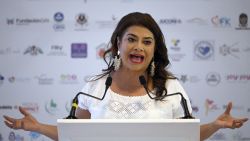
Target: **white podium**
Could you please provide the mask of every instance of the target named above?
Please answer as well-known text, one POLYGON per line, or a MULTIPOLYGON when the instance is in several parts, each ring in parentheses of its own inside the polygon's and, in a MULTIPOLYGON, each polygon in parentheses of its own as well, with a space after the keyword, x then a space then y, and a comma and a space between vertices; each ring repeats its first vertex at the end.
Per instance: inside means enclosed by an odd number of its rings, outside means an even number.
POLYGON ((59 141, 200 141, 200 119, 59 119, 57 120, 59 141))

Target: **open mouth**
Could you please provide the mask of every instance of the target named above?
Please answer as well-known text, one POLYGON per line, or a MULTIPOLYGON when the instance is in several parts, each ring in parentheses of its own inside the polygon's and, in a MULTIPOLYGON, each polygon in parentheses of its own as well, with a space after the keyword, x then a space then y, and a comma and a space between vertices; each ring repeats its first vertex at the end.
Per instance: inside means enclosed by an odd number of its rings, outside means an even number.
POLYGON ((144 56, 139 54, 130 54, 129 57, 132 63, 142 63, 144 60, 144 56))

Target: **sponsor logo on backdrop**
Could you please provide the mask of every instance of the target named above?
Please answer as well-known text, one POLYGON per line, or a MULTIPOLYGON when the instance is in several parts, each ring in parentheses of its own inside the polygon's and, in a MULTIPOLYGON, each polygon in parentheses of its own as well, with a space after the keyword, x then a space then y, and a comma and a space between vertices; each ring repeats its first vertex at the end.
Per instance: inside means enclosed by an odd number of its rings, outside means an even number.
POLYGON ((219 109, 217 105, 214 101, 210 99, 206 99, 205 102, 205 115, 208 116, 209 112, 212 112, 216 110, 220 110, 219 109))
POLYGON ((178 75, 180 76, 178 77, 181 82, 184 83, 197 83, 201 80, 198 76, 194 75, 180 74, 182 75, 178 75))
POLYGON ((232 135, 232 139, 235 141, 250 141, 250 137, 248 133, 248 137, 244 136, 242 132, 240 131, 236 131, 231 134, 232 135))
POLYGON ((179 80, 183 83, 186 83, 188 80, 188 75, 180 75, 179 79, 180 78, 179 80))
POLYGON ((11 105, 0 105, 0 110, 12 110, 13 108, 13 106, 11 105))
POLYGON ((21 54, 21 50, 17 48, 8 47, 6 48, 0 48, 0 55, 8 55, 17 54, 21 54))
POLYGON ((178 18, 162 18, 164 19, 160 19, 159 22, 160 25, 177 25, 182 24, 182 20, 178 18))
POLYGON ((186 21, 186 22, 190 24, 201 25, 208 25, 208 22, 204 19, 197 17, 189 19, 186 21))
POLYGON ((231 27, 231 19, 227 17, 223 16, 219 16, 217 15, 211 18, 211 23, 216 27, 231 27))
POLYGON ((9 78, 8 76, 8 81, 13 84, 16 83, 28 83, 32 80, 31 79, 27 77, 23 77, 17 76, 19 77, 15 76, 10 76, 9 78))
POLYGON ((32 56, 36 56, 40 54, 43 54, 43 52, 41 48, 35 45, 31 45, 33 46, 30 46, 25 50, 23 54, 25 55, 28 54, 32 56))
POLYGON ((95 21, 97 22, 95 23, 99 26, 98 27, 103 29, 104 28, 113 28, 111 29, 115 28, 115 25, 116 27, 118 20, 117 22, 117 17, 113 15, 112 15, 110 19, 102 20, 95 21))
POLYGON ((179 46, 181 40, 179 39, 173 39, 172 38, 171 43, 170 49, 169 56, 172 61, 176 61, 178 62, 182 60, 186 54, 182 53, 181 54, 181 49, 180 44, 179 46))
POLYGON ((60 83, 63 84, 78 84, 78 82, 79 84, 78 79, 76 74, 61 74, 60 77, 60 83))
POLYGON ((13 76, 9 77, 8 79, 10 83, 14 83, 16 78, 13 76))
POLYGON ((191 99, 190 102, 192 106, 192 112, 194 113, 198 113, 199 109, 199 107, 194 104, 193 103, 191 99))
POLYGON ((250 81, 250 74, 228 74, 227 76, 226 74, 226 79, 228 82, 237 83, 245 83, 250 81))
POLYGON ((212 72, 208 73, 206 77, 206 81, 209 86, 217 86, 221 81, 221 77, 219 73, 215 72, 212 72))
POLYGON ((45 108, 46 112, 50 114, 51 115, 55 115, 58 111, 59 110, 56 102, 52 99, 50 101, 45 103, 45 108))
POLYGON ((194 44, 194 60, 214 60, 214 41, 207 41, 203 40, 201 41, 195 41, 194 44))
POLYGON ((0 86, 2 86, 4 82, 4 76, 0 74, 0 86))
POLYGON ((64 18, 64 14, 61 12, 57 12, 56 14, 55 12, 53 19, 54 17, 54 22, 55 22, 53 26, 53 29, 56 31, 63 31, 65 28, 65 24, 63 22, 64 18))
POLYGON ((14 25, 15 23, 15 19, 13 18, 7 18, 6 21, 7 25, 14 25))
POLYGON ((235 46, 239 44, 239 42, 235 42, 237 43, 233 43, 232 45, 223 44, 223 45, 219 47, 220 53, 222 56, 231 56, 238 59, 241 58, 239 56, 240 52, 240 48, 236 47, 235 46))
POLYGON ((26 110, 32 113, 38 113, 39 111, 39 107, 38 103, 37 103, 25 102, 27 103, 22 103, 22 107, 26 110))
POLYGON ((47 18, 7 18, 6 21, 7 25, 18 25, 23 26, 23 25, 27 26, 33 24, 42 24, 49 23, 49 19, 47 18))
POLYGON ((35 80, 36 78, 38 82, 38 84, 43 85, 50 85, 54 83, 54 79, 50 77, 49 78, 46 74, 42 74, 39 76, 35 76, 35 80))
POLYGON ((87 58, 87 44, 85 43, 72 43, 71 46, 71 57, 74 58, 87 58))
POLYGON ((102 59, 104 55, 104 53, 107 49, 108 48, 108 44, 104 43, 99 44, 96 48, 96 55, 97 59, 102 59))
POLYGON ((227 140, 227 139, 224 133, 222 132, 217 132, 208 139, 213 140, 227 140))
POLYGON ((75 30, 80 31, 82 31, 87 30, 88 24, 88 16, 84 13, 80 13, 76 15, 75 18, 75 22, 76 20, 75 25, 75 30))
POLYGON ((44 141, 44 139, 42 135, 36 132, 29 132, 28 136, 29 135, 30 136, 30 140, 33 141, 44 141))
POLYGON ((9 134, 9 138, 8 136, 9 141, 24 141, 24 137, 20 135, 15 133, 16 132, 11 131, 9 134))
POLYGON ((65 48, 61 45, 51 45, 50 50, 47 55, 50 56, 67 56, 67 54, 63 49, 65 48))
POLYGON ((173 39, 172 38, 171 43, 170 49, 174 51, 180 51, 181 49, 181 47, 179 45, 181 40, 179 39, 173 39))
POLYGON ((169 53, 169 59, 170 57, 171 61, 180 62, 185 56, 185 54, 177 53, 169 53))
POLYGON ((8 136, 9 141, 15 141, 16 139, 15 134, 12 130, 9 134, 9 138, 8 136))
POLYGON ((239 16, 239 23, 237 28, 236 26, 236 30, 250 30, 250 28, 248 26, 248 15, 244 13, 241 13, 239 16))

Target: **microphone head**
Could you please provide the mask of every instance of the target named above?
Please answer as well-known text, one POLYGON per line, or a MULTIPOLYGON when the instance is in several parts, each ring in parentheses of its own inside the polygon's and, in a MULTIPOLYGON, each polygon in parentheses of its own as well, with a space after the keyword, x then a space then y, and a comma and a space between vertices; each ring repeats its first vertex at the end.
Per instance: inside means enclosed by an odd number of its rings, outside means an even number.
POLYGON ((105 85, 109 87, 110 85, 111 87, 112 82, 112 78, 113 77, 109 76, 108 77, 106 80, 105 85))
POLYGON ((140 77, 139 75, 139 80, 141 84, 142 85, 146 85, 146 81, 144 76, 142 74, 140 77))

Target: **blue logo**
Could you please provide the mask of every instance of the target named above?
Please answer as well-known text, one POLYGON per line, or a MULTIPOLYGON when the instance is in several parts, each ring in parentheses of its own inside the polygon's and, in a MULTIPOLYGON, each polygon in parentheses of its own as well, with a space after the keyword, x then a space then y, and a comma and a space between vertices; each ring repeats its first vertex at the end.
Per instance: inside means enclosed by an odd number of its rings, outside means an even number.
POLYGON ((86 58, 87 56, 87 44, 85 43, 72 43, 71 46, 71 57, 74 58, 86 58))
POLYGON ((63 31, 65 28, 65 26, 62 21, 64 20, 64 16, 63 13, 59 12, 58 12, 54 14, 54 21, 56 22, 53 26, 54 30, 57 31, 63 31))
POLYGON ((0 76, 0 81, 3 80, 4 80, 4 78, 1 74, 0 76))
POLYGON ((42 135, 36 132, 30 132, 29 135, 31 138, 31 140, 35 140, 39 138, 39 137, 42 135))
POLYGON ((4 75, 3 77, 0 73, 0 86, 3 84, 4 80, 4 75))
POLYGON ((230 27, 231 25, 231 21, 230 23, 231 19, 227 17, 223 17, 215 16, 211 18, 211 21, 214 26, 226 27, 230 27))
POLYGON ((64 16, 63 13, 59 12, 58 12, 54 14, 54 20, 57 22, 62 22, 64 20, 64 16))
POLYGON ((207 60, 211 59, 209 60, 213 59, 214 55, 214 47, 213 42, 209 41, 200 41, 196 43, 195 44, 194 52, 195 56, 195 59, 198 60, 207 60))

